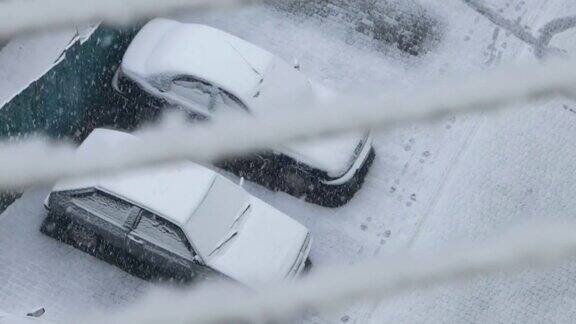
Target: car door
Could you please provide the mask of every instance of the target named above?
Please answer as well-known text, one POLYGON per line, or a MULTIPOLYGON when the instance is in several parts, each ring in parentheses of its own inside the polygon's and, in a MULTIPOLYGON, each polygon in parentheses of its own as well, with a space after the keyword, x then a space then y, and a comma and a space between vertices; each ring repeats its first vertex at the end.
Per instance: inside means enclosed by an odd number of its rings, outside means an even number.
MULTIPOLYGON (((74 218, 74 222, 80 224, 80 228, 73 226, 72 230, 80 230, 84 227, 98 235, 107 242, 117 247, 123 247, 129 229, 127 229, 125 224, 128 220, 131 209, 131 204, 113 195, 94 189, 88 189, 68 194, 73 205, 88 213, 83 213, 84 217, 78 218, 74 218)), ((81 237, 83 233, 79 233, 81 237)))
POLYGON ((144 210, 142 210, 138 221, 133 230, 129 233, 127 242, 129 251, 138 258, 148 263, 165 271, 174 272, 182 275, 186 277, 190 276, 191 267, 194 262, 194 253, 187 241, 180 228, 174 224, 156 215, 144 210))
POLYGON ((190 76, 178 76, 171 79, 164 87, 162 94, 165 100, 176 106, 181 107, 189 113, 201 120, 206 120, 216 112, 229 109, 239 111, 249 112, 248 107, 237 97, 227 91, 207 82, 195 78, 190 76))
POLYGON ((211 111, 210 107, 214 106, 214 87, 208 83, 185 76, 178 76, 164 82, 167 83, 162 87, 161 95, 168 103, 185 111, 189 114, 196 117, 200 120, 205 120, 211 115, 211 111))

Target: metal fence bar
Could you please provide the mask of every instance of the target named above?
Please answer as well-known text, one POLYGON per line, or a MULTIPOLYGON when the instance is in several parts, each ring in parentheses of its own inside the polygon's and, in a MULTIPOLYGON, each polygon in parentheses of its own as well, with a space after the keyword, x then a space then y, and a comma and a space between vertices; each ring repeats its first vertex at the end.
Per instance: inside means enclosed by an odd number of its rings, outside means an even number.
POLYGON ((125 25, 143 19, 165 14, 173 13, 178 10, 185 9, 203 10, 237 6, 257 2, 257 0, 124 0, 120 1, 114 0, 23 0, 18 1, 8 1, 0 2, 0 39, 8 39, 18 34, 31 32, 42 31, 59 28, 101 22, 114 25, 125 25))
POLYGON ((253 293, 243 292, 236 287, 215 285, 201 288, 197 291, 192 290, 185 294, 174 292, 151 297, 115 316, 104 316, 90 319, 87 323, 141 323, 177 323, 272 323, 297 317, 311 311, 323 311, 335 309, 357 300, 379 300, 392 297, 404 292, 434 287, 442 284, 464 282, 480 276, 547 266, 576 257, 576 224, 562 224, 531 224, 510 233, 504 238, 462 250, 446 250, 429 257, 406 256, 367 262, 347 267, 336 267, 320 269, 299 281, 261 290, 253 293))
POLYGON ((225 114, 210 123, 203 123, 192 128, 183 124, 162 125, 140 132, 139 136, 144 139, 142 144, 134 144, 117 151, 90 152, 81 157, 75 154, 72 146, 59 143, 53 144, 41 139, 10 144, 0 144, 0 189, 11 189, 34 184, 50 182, 62 178, 148 166, 176 160, 188 159, 200 162, 209 162, 290 142, 365 128, 384 128, 406 123, 427 121, 454 114, 501 109, 512 103, 519 103, 563 93, 573 93, 576 89, 576 61, 556 61, 541 65, 531 65, 512 67, 455 78, 446 82, 434 83, 412 90, 407 95, 400 91, 391 91, 385 94, 367 93, 361 96, 338 96, 329 102, 313 107, 276 107, 286 109, 269 109, 276 112, 264 115, 257 119, 245 114, 225 114))

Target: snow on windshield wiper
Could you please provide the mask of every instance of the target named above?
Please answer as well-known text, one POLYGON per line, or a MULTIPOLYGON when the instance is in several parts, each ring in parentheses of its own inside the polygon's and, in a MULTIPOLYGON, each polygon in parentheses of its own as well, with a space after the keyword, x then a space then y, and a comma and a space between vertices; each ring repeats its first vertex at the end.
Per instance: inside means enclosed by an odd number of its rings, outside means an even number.
POLYGON ((238 233, 238 231, 234 231, 229 233, 227 238, 222 241, 221 242, 221 243, 217 245, 215 249, 208 255, 211 256, 216 252, 219 250, 235 237, 238 233))
POLYGON ((240 213, 239 214, 234 221, 231 226, 231 228, 235 228, 237 223, 238 223, 251 207, 251 204, 248 204, 242 212, 240 213))
POLYGON ((243 217, 251 207, 251 204, 248 204, 242 212, 238 215, 234 221, 230 226, 231 230, 228 234, 226 238, 219 243, 209 255, 210 256, 211 256, 219 250, 234 238, 238 233, 236 226, 238 223, 243 217))

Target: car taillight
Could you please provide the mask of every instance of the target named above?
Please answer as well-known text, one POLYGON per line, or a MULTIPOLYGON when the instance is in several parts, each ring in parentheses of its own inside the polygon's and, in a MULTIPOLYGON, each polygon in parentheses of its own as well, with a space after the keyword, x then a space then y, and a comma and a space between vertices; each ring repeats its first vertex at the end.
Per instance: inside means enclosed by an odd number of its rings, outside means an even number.
POLYGON ((304 266, 310 250, 311 239, 310 234, 308 234, 302 246, 298 256, 291 269, 287 275, 287 278, 293 278, 299 274, 302 270, 304 266))

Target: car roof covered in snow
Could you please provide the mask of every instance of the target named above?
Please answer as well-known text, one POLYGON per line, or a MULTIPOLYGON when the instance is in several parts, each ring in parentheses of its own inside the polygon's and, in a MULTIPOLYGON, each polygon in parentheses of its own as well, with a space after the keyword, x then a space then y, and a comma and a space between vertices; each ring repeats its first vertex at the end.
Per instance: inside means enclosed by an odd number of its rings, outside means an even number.
MULTIPOLYGON (((207 168, 188 161, 168 165, 104 176, 90 177, 64 181, 56 184, 53 191, 59 191, 89 188, 95 188, 123 199, 168 219, 179 225, 185 224, 203 200, 217 176, 215 172, 207 168)), ((78 149, 78 154, 101 152, 105 154, 109 149, 129 144, 140 139, 130 134, 117 131, 102 129, 95 129, 78 149)))
POLYGON ((213 83, 241 98, 248 98, 256 95, 263 74, 274 58, 271 53, 230 34, 205 25, 182 23, 165 19, 155 19, 144 26, 129 46, 122 63, 123 72, 134 78, 153 78, 163 75, 187 75, 213 83))

